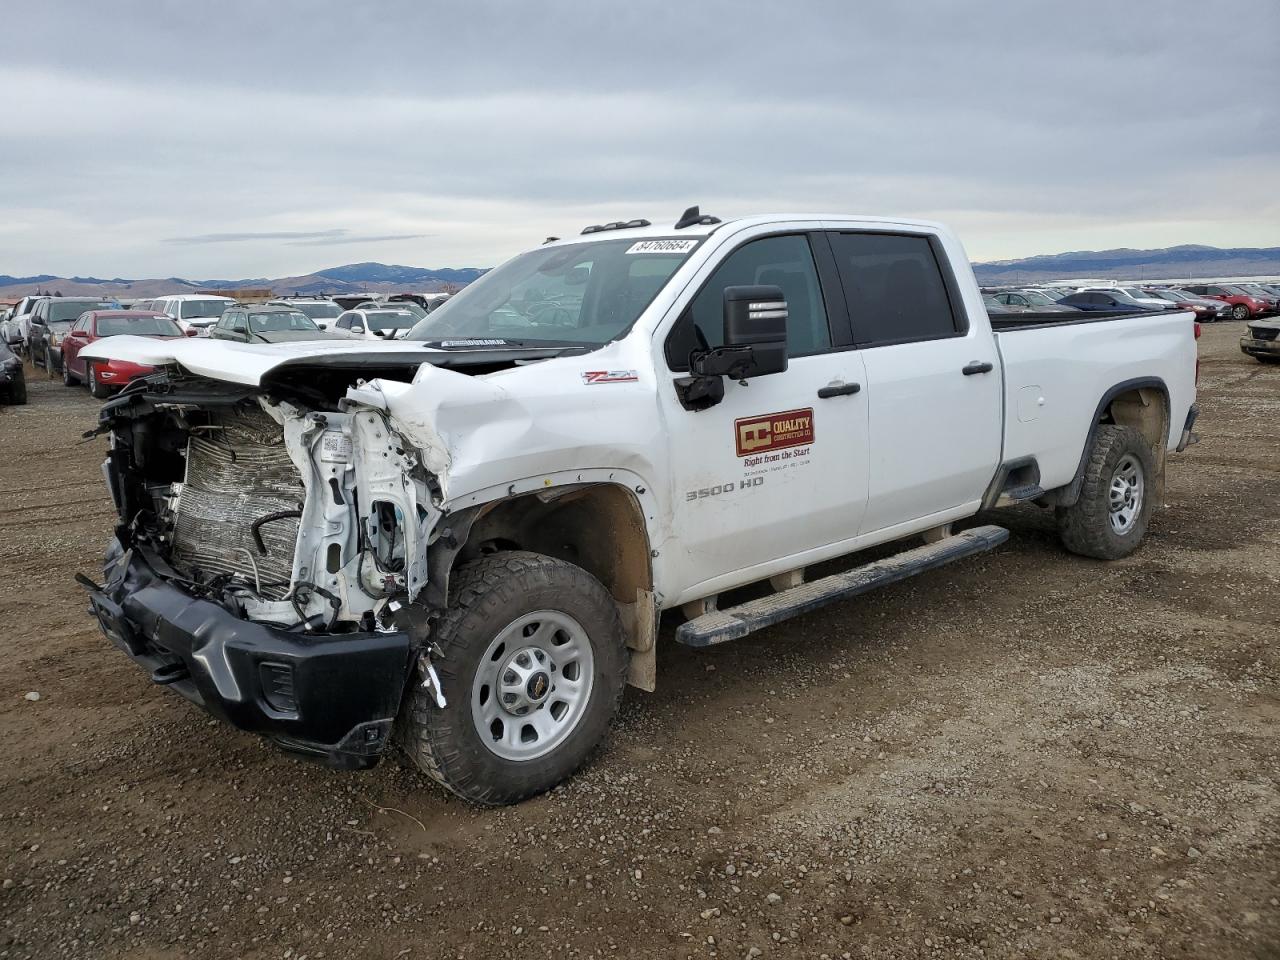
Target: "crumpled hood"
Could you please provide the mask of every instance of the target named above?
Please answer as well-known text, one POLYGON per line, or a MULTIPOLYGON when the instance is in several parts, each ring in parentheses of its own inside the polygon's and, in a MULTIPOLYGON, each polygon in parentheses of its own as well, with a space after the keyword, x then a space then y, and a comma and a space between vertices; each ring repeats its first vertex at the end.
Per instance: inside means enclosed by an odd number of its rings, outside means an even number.
POLYGON ((272 370, 288 362, 308 358, 331 359, 355 355, 393 355, 398 359, 440 352, 414 341, 396 341, 384 342, 343 338, 271 344, 245 344, 200 337, 163 340, 126 335, 104 338, 83 349, 79 356, 96 359, 116 359, 152 366, 177 364, 195 375, 248 386, 261 386, 263 378, 272 370))

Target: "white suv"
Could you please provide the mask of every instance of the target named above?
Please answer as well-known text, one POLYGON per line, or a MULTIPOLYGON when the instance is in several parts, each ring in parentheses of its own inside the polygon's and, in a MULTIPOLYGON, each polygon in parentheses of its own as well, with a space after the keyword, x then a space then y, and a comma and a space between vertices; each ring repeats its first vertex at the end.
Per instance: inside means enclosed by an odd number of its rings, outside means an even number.
POLYGON ((165 313, 174 319, 185 332, 194 328, 200 336, 207 336, 211 327, 215 324, 225 310, 237 303, 233 298, 211 295, 172 295, 134 302, 132 310, 149 310, 165 313))

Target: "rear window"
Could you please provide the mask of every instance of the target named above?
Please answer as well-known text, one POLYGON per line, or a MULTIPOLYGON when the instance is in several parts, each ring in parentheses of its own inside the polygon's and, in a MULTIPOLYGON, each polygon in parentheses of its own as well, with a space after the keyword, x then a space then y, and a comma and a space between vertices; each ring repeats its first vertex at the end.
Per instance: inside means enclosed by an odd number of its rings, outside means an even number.
POLYGON ((97 336, 102 337, 118 335, 159 336, 182 336, 182 331, 174 321, 166 317, 99 317, 97 323, 97 336))
POLYGON ((922 236, 870 233, 841 233, 829 235, 839 270, 856 342, 863 347, 957 336, 965 331, 965 325, 956 317, 947 283, 930 240, 922 236))

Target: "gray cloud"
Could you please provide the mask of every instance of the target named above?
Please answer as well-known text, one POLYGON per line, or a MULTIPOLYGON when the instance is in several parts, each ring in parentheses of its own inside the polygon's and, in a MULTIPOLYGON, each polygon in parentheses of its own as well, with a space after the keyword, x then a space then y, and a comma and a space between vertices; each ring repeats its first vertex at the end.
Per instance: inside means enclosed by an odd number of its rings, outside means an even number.
POLYGON ((278 240, 290 245, 309 246, 389 242, 424 238, 427 234, 403 234, 369 235, 352 234, 347 229, 332 229, 320 231, 267 231, 224 233, 210 233, 192 236, 166 238, 163 242, 177 244, 204 244, 254 242, 278 240))
POLYGON ((538 3, 315 0, 224 0, 219 6, 126 0, 107 5, 48 0, 6 11, 15 43, 0 68, 6 130, 36 132, 11 138, 0 152, 0 272, 259 276, 309 272, 313 247, 343 246, 353 257, 435 266, 494 263, 549 235, 568 235, 588 223, 643 215, 659 223, 695 201, 723 217, 775 210, 857 212, 935 217, 953 222, 980 259, 1109 246, 1280 244, 1279 6, 1272 0, 1079 1, 1069 5, 1011 0, 974 4, 921 0, 906 5, 718 0, 679 5, 547 0, 538 3), (103 51, 168 51, 182 56, 135 62, 103 51))

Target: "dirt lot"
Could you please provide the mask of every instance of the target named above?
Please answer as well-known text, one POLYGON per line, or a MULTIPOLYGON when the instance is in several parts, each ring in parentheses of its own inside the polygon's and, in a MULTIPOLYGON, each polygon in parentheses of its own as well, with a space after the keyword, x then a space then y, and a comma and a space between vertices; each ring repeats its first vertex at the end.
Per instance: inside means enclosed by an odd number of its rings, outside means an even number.
POLYGON ((1238 323, 1206 328, 1202 351, 1200 444, 1172 461, 1166 511, 1156 516, 1147 545, 1131 559, 1109 565, 1068 556, 1057 547, 1050 517, 1033 507, 1000 514, 1014 535, 1000 550, 709 652, 664 648, 656 695, 629 691, 611 742, 586 771, 555 793, 510 810, 473 810, 392 761, 367 774, 340 774, 289 759, 252 736, 221 727, 149 679, 96 633, 71 575, 93 573, 112 520, 99 470, 104 441, 78 443, 97 409, 86 393, 33 375, 30 406, 0 410, 0 620, 6 631, 0 681, 0 957, 467 957, 1114 957, 1259 958, 1280 956, 1280 374, 1237 352, 1238 323))

